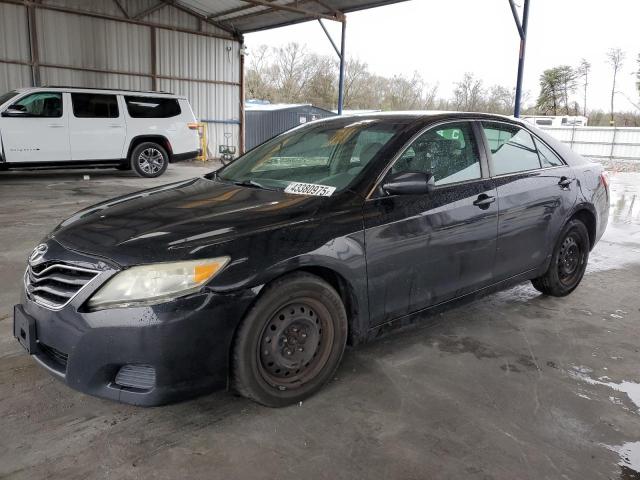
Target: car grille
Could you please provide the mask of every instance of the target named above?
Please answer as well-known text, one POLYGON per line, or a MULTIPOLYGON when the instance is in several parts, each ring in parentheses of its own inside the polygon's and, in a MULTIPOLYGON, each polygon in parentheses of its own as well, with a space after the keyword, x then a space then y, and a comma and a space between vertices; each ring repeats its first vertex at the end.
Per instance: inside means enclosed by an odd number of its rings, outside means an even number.
POLYGON ((29 265, 25 273, 25 287, 27 295, 30 299, 47 308, 55 310, 62 308, 86 285, 100 273, 92 270, 63 263, 48 262, 35 266, 29 265))

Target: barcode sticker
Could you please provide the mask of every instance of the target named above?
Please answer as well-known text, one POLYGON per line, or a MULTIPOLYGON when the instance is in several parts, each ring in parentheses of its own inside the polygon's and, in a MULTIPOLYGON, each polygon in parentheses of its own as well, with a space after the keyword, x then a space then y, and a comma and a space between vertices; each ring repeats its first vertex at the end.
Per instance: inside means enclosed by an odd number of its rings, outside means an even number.
POLYGON ((337 187, 314 184, 292 182, 283 190, 287 193, 303 195, 328 196, 332 195, 337 187))

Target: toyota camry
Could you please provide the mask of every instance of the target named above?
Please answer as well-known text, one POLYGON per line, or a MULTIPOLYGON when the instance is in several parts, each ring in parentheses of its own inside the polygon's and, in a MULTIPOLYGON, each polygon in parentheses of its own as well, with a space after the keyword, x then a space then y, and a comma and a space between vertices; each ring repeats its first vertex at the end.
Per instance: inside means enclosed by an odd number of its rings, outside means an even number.
POLYGON ((89 207, 66 219, 33 250, 24 275, 22 300, 14 309, 14 335, 38 363, 69 386, 86 393, 133 404, 156 405, 228 388, 267 406, 284 406, 309 397, 333 377, 347 344, 357 345, 398 327, 407 327, 432 313, 529 280, 541 294, 562 297, 572 292, 583 278, 590 251, 602 235, 608 220, 608 186, 605 171, 534 127, 511 118, 486 114, 422 112, 333 117, 303 125, 265 142, 228 165, 205 176, 134 193, 89 207))

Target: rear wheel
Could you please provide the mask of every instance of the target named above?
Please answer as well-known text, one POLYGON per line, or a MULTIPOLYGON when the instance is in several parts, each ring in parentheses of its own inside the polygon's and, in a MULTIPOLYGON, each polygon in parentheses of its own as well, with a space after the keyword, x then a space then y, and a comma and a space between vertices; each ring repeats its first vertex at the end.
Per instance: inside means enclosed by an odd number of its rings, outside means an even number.
POLYGON ((166 170, 168 166, 168 155, 165 149, 157 143, 151 142, 143 142, 136 146, 132 151, 130 160, 132 169, 140 176, 147 178, 154 178, 163 174, 166 170))
POLYGON ((579 220, 572 220, 565 225, 554 250, 550 265, 544 275, 532 280, 533 287, 545 294, 555 296, 565 296, 572 292, 579 284, 583 277, 587 265, 590 247, 589 235, 586 226, 579 220))
POLYGON ((332 376, 338 366, 345 348, 347 333, 347 319, 344 306, 338 293, 328 284, 318 277, 305 273, 296 273, 282 278, 269 285, 244 320, 238 331, 233 351, 233 388, 242 395, 269 407, 280 407, 301 401, 319 390, 332 376))

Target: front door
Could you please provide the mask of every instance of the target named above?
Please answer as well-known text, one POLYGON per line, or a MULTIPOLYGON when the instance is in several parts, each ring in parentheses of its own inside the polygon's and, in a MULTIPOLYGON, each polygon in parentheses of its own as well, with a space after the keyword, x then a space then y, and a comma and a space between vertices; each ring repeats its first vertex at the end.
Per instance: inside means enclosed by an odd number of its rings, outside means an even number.
POLYGON ((126 132, 126 126, 123 113, 119 109, 117 95, 107 94, 81 93, 71 93, 73 112, 70 116, 70 131, 71 153, 73 161, 94 160, 117 160, 122 158, 126 132))
POLYGON ((423 171, 434 175, 435 187, 428 194, 414 195, 386 195, 382 192, 375 192, 365 205, 364 216, 371 324, 378 325, 402 316, 465 294, 492 283, 497 229, 497 194, 492 181, 486 177, 486 163, 480 154, 471 122, 456 122, 431 128, 417 138, 404 152, 390 170, 389 174, 405 171, 423 171))
POLYGON ((483 122, 482 126, 490 152, 490 170, 496 185, 499 201, 498 239, 495 272, 497 282, 540 267, 551 253, 556 240, 554 233, 559 232, 576 198, 575 177, 570 167, 564 164, 556 154, 539 139, 533 136, 525 129, 513 124, 498 122, 483 122))
POLYGON ((9 107, 3 111, 0 117, 0 136, 6 161, 12 163, 53 162, 61 162, 70 160, 69 129, 68 121, 69 116, 65 107, 64 96, 63 92, 45 92, 41 91, 29 94, 17 100, 9 107))

